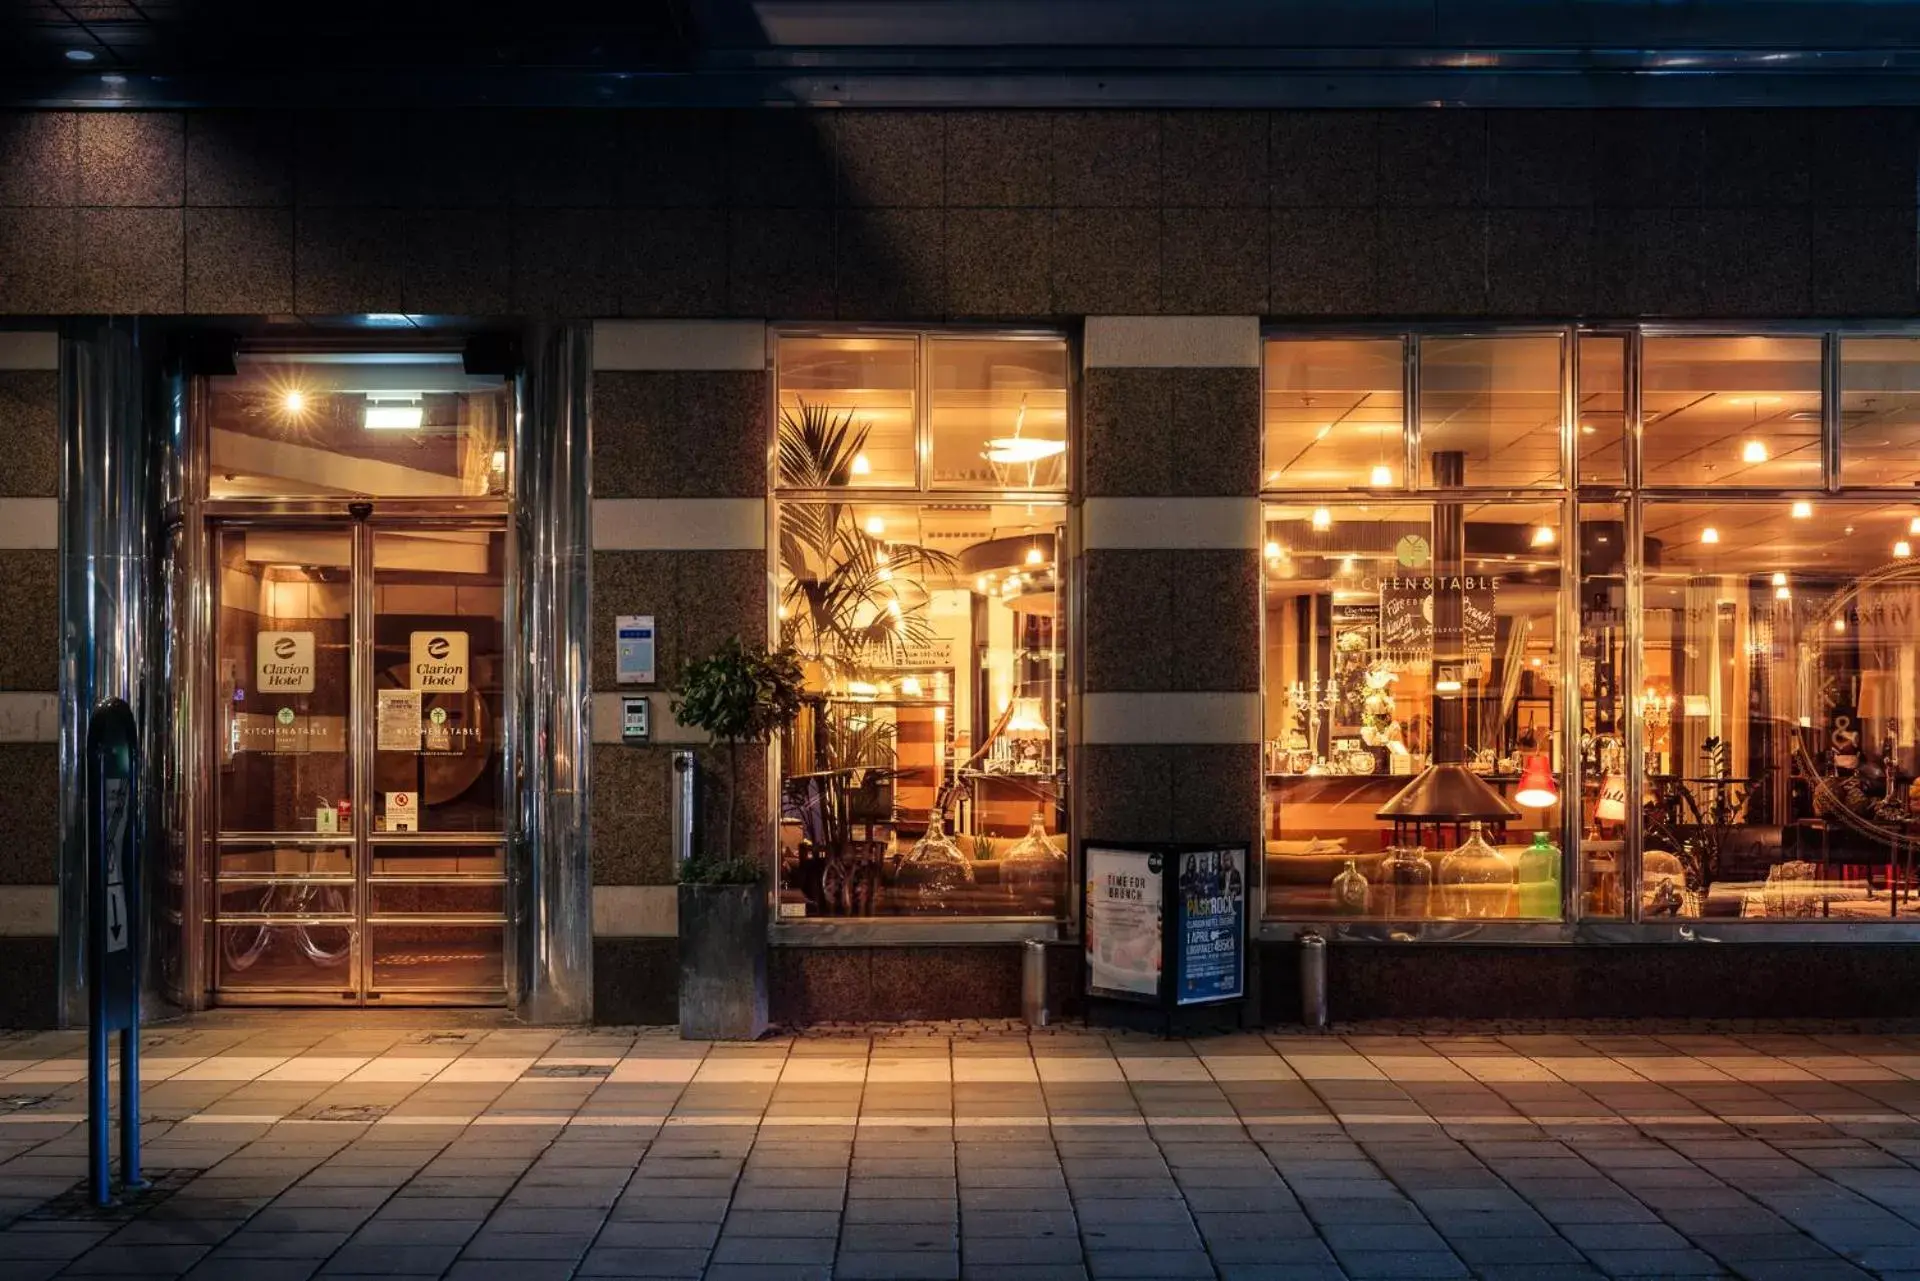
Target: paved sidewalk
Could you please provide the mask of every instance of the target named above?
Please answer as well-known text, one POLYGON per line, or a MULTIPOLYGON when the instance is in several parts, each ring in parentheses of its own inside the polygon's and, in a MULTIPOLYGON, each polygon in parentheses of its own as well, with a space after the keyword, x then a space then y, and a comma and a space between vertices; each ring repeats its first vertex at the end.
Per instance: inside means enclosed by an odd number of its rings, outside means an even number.
POLYGON ((1920 1274, 1920 1034, 1856 1028, 1627 1032, 1605 1027, 1247 1035, 1179 1043, 1069 1028, 1029 1035, 1015 1025, 917 1025, 707 1047, 654 1029, 532 1030, 488 1017, 401 1013, 220 1014, 151 1034, 145 1061, 151 1193, 109 1213, 92 1212, 74 1190, 84 1171, 82 1038, 67 1033, 0 1035, 0 1276, 9 1281, 111 1274, 280 1281, 359 1275, 536 1281, 579 1276, 750 1278, 1527 1278, 1737 1276, 1761 1281, 1920 1274))

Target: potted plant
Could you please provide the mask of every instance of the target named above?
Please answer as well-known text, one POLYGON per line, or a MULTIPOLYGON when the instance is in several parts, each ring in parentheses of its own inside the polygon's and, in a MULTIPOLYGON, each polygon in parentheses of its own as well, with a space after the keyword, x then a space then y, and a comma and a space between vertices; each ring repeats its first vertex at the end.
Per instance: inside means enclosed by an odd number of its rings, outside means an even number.
POLYGON ((801 707, 802 671, 793 650, 746 645, 736 635, 706 657, 686 662, 670 703, 678 723, 705 731, 713 744, 727 747, 726 819, 717 842, 706 832, 680 871, 678 894, 679 926, 679 1010, 683 1037, 690 1039, 755 1039, 766 1031, 768 1011, 767 976, 768 911, 762 859, 734 850, 734 833, 739 820, 739 745, 767 742, 793 720, 801 707))

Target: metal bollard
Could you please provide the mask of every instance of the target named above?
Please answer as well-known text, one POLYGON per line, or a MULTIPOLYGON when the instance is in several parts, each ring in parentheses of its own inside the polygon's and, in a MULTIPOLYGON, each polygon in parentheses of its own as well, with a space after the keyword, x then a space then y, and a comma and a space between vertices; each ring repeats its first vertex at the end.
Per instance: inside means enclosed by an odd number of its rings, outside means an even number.
POLYGON ((1023 946, 1021 1003, 1023 1020, 1031 1027, 1046 1027, 1050 1021, 1047 1003, 1047 951, 1045 943, 1037 939, 1027 939, 1023 946))
POLYGON ((671 753, 673 776, 670 798, 670 840, 676 869, 695 855, 698 799, 698 759, 692 750, 676 750, 671 753))
POLYGON ((1325 1028, 1328 1022, 1327 956, 1326 941, 1319 933, 1307 932, 1300 936, 1300 971, 1302 1022, 1308 1027, 1325 1028))

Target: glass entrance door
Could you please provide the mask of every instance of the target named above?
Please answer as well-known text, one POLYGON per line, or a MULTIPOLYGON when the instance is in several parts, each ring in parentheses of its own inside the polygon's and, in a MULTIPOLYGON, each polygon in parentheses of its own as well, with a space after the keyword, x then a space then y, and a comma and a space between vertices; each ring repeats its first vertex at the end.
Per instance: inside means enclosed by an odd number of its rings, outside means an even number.
POLYGON ((212 965, 216 998, 225 1003, 500 1003, 505 995, 507 781, 504 766, 506 531, 496 525, 249 521, 218 525, 213 532, 215 624, 211 864, 212 965))

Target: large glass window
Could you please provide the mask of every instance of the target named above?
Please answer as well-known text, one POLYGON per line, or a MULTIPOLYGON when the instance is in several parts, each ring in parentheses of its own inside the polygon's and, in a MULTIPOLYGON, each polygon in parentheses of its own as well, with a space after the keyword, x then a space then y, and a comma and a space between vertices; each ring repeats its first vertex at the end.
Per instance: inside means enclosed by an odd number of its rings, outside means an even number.
POLYGON ((1850 337, 1842 339, 1840 427, 1841 479, 1845 485, 1911 486, 1920 481, 1920 338, 1850 337))
POLYGON ((1650 486, 1709 486, 1819 489, 1823 484, 1821 429, 1822 341, 1817 337, 1647 335, 1643 340, 1641 382, 1643 484, 1650 486))
POLYGON ((1392 338, 1273 340, 1266 345, 1264 394, 1266 486, 1323 490, 1401 487, 1405 469, 1404 340, 1392 338))
POLYGON ((810 692, 800 719, 781 745, 779 912, 784 920, 860 916, 1058 917, 1069 896, 1066 768, 1065 508, 1061 500, 1066 481, 1067 347, 1059 338, 860 337, 782 339, 778 564, 780 629, 805 664, 810 692), (901 387, 929 386, 928 398, 884 405, 889 444, 881 450, 861 398, 831 384, 822 369, 876 382, 863 358, 876 343, 909 364, 886 375, 901 387), (824 432, 789 399, 788 355, 809 368, 809 404, 838 407, 824 432), (930 460, 921 484, 914 481, 916 458, 930 460), (842 365, 837 344, 854 348, 842 365))
POLYGON ((1457 501, 1269 506, 1266 516, 1266 878, 1269 914, 1295 916, 1349 915, 1405 919, 1555 919, 1561 915, 1559 812, 1569 746, 1578 742, 1562 721, 1559 621, 1564 607, 1559 502, 1484 502, 1463 496, 1457 501))
POLYGON ((1420 340, 1419 427, 1425 484, 1444 489, 1464 484, 1516 488, 1561 484, 1562 338, 1561 334, 1482 337, 1425 337, 1420 340))
POLYGON ((510 386, 503 377, 466 374, 458 352, 328 353, 243 353, 235 375, 208 378, 209 494, 215 498, 318 496, 452 498, 503 495, 508 491, 513 406, 510 386))

